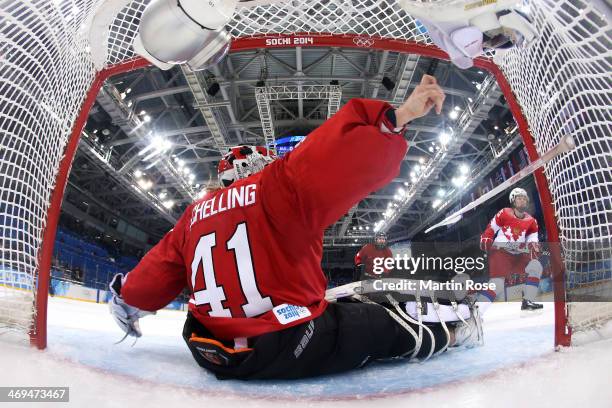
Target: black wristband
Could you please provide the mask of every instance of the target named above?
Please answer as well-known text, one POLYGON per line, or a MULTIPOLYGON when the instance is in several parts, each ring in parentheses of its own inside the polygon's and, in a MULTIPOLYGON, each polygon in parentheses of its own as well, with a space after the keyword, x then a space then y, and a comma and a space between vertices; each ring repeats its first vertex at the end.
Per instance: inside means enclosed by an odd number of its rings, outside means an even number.
POLYGON ((391 124, 392 124, 393 128, 397 128, 397 120, 395 112, 395 109, 391 108, 392 109, 388 109, 385 113, 386 118, 388 119, 391 124))

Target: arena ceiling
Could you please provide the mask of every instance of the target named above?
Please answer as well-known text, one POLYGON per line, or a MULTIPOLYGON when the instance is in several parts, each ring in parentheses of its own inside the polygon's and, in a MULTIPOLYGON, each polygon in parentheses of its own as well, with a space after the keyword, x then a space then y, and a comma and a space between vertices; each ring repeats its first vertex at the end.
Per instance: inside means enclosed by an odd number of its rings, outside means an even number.
MULTIPOLYGON (((307 134, 325 121, 337 98, 341 106, 352 98, 377 98, 398 106, 426 73, 434 74, 448 96, 441 116, 431 114, 410 124, 407 134, 410 146, 399 176, 383 189, 373 192, 325 232, 325 246, 344 246, 361 245, 372 237, 376 228, 388 231, 391 240, 409 239, 456 205, 463 188, 483 177, 503 159, 502 155, 521 143, 512 116, 492 76, 478 69, 458 70, 449 63, 411 54, 365 49, 317 48, 297 47, 284 49, 263 49, 232 53, 218 66, 206 71, 193 72, 180 67, 165 71, 150 67, 111 78, 103 87, 91 112, 74 162, 66 198, 68 205, 76 206, 85 212, 98 211, 106 213, 106 219, 121 218, 155 237, 161 237, 189 204, 207 187, 216 185, 216 165, 226 147, 238 144, 265 144, 266 139, 307 134), (268 87, 267 97, 258 101, 255 90, 268 87), (269 118, 265 114, 266 103, 269 108, 269 118)), ((342 160, 343 152, 338 152, 338 160, 342 160)))

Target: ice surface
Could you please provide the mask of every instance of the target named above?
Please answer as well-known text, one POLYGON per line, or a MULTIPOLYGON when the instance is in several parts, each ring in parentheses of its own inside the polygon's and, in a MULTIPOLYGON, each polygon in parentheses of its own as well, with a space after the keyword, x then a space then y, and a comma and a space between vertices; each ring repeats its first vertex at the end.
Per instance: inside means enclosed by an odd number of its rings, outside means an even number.
POLYGON ((427 405, 456 407, 477 405, 559 407, 587 404, 591 407, 612 407, 612 340, 602 340, 561 352, 553 353, 553 312, 551 303, 546 303, 543 313, 522 317, 519 303, 494 304, 485 315, 485 347, 468 350, 454 350, 423 364, 400 362, 376 364, 350 373, 297 381, 261 381, 257 382, 219 381, 195 364, 180 335, 185 312, 165 311, 140 320, 144 336, 132 347, 130 338, 118 345, 112 344, 123 336, 109 315, 106 305, 51 298, 49 312, 49 349, 43 353, 30 348, 26 340, 11 333, 0 335, 0 385, 71 386, 70 406, 113 407, 134 407, 144 403, 148 407, 171 407, 193 404, 204 407, 301 406, 379 406, 385 407, 427 405))

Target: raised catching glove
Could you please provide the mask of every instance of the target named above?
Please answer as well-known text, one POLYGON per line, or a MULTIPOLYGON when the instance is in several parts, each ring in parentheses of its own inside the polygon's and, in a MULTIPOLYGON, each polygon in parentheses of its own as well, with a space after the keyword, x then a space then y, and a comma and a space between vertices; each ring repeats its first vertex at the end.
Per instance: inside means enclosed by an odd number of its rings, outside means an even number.
POLYGON ((121 289, 124 279, 124 275, 121 273, 117 273, 110 282, 109 287, 112 294, 112 298, 109 302, 109 308, 111 314, 118 325, 126 334, 124 338, 128 336, 132 336, 137 338, 143 336, 139 325, 139 318, 155 313, 143 311, 135 307, 129 305, 125 303, 121 296, 121 289))

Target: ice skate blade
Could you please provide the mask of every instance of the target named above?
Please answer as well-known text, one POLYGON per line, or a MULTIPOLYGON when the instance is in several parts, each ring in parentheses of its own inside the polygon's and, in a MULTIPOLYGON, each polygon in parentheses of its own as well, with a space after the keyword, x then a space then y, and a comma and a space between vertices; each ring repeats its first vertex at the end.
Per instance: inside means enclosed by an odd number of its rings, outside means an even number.
POLYGON ((536 309, 532 310, 526 309, 525 310, 521 309, 520 314, 521 318, 527 318, 537 316, 543 314, 544 309, 542 308, 540 309, 536 309))

